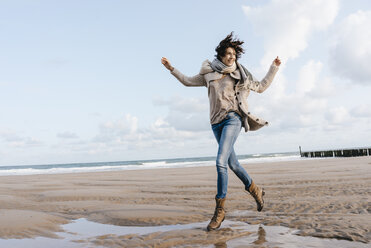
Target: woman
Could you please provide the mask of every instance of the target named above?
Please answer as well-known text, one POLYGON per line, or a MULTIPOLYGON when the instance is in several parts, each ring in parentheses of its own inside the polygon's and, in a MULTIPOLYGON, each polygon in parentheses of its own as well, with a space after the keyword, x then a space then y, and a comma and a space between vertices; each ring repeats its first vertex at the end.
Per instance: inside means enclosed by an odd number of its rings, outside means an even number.
POLYGON ((203 62, 200 72, 196 76, 188 77, 184 75, 171 65, 168 59, 163 57, 161 62, 180 82, 186 86, 204 86, 208 88, 208 92, 210 107, 210 120, 213 132, 218 143, 218 150, 216 162, 217 174, 217 195, 215 196, 216 204, 214 215, 207 227, 208 231, 219 228, 225 216, 224 204, 226 199, 228 179, 227 166, 235 173, 245 186, 245 190, 249 192, 254 198, 257 204, 257 210, 262 211, 264 202, 263 197, 265 192, 254 183, 243 167, 239 164, 233 147, 242 127, 247 131, 254 131, 268 124, 269 123, 252 115, 248 111, 247 97, 251 90, 261 93, 267 89, 272 82, 275 75, 281 62, 278 56, 273 62, 266 76, 260 81, 255 80, 249 71, 237 61, 244 52, 242 45, 245 42, 233 38, 233 32, 223 39, 219 44, 215 50, 217 52, 216 57, 211 63, 207 60, 203 62))

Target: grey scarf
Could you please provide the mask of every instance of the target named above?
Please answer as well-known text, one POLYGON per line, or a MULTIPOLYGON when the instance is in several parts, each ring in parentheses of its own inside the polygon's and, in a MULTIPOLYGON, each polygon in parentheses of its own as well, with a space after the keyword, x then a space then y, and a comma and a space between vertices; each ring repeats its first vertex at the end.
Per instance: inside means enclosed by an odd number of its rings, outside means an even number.
POLYGON ((252 75, 244 66, 237 62, 236 61, 237 66, 240 71, 241 77, 241 83, 247 85, 245 84, 249 82, 247 81, 253 81, 254 79, 252 75))
POLYGON ((213 70, 223 74, 230 73, 231 73, 237 69, 236 63, 235 63, 231 66, 227 66, 219 60, 216 58, 215 58, 210 65, 213 70))

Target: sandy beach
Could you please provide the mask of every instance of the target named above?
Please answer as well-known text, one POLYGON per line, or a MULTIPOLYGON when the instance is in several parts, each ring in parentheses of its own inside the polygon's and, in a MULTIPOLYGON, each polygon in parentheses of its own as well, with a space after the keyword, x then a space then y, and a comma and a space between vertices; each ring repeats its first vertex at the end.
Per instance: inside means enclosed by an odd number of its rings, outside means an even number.
MULTIPOLYGON (((0 176, 0 239, 45 237, 58 238, 57 232, 63 231, 62 225, 81 218, 100 223, 124 226, 151 226, 195 223, 208 221, 212 216, 215 205, 214 199, 216 191, 216 170, 213 166, 203 167, 86 173, 19 176, 0 176)), ((250 164, 244 166, 256 183, 264 187, 266 193, 264 210, 258 214, 253 198, 247 194, 237 177, 230 170, 228 192, 226 204, 226 221, 241 221, 251 225, 280 226, 299 230, 298 235, 326 238, 332 238, 367 243, 371 240, 370 226, 371 220, 371 157, 314 159, 295 161, 250 164)), ((249 232, 226 227, 222 225, 220 230, 209 232, 204 228, 198 228, 186 230, 177 230, 141 235, 98 235, 94 239, 78 241, 109 247, 171 247, 177 245, 213 245, 222 244, 228 241, 249 235, 249 232)))

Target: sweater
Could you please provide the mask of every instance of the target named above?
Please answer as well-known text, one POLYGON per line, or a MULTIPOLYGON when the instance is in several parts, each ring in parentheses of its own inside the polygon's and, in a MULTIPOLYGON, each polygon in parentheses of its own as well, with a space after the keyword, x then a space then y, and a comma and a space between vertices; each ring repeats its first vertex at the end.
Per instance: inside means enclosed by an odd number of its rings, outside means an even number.
MULTIPOLYGON (((247 76, 245 80, 243 80, 239 69, 229 74, 229 78, 236 79, 237 83, 234 89, 234 93, 237 99, 238 105, 238 113, 242 115, 243 119, 243 126, 246 132, 249 131, 254 131, 259 129, 264 126, 268 125, 268 122, 251 114, 248 109, 248 105, 247 98, 251 90, 260 93, 264 92, 271 84, 275 75, 277 72, 279 67, 274 64, 273 61, 265 77, 260 81, 256 80, 244 67, 244 72, 247 76)), ((203 86, 208 88, 210 106, 217 106, 216 102, 219 101, 218 94, 214 94, 210 95, 210 86, 217 81, 223 79, 223 74, 214 71, 210 66, 210 61, 206 60, 202 64, 200 71, 197 75, 190 77, 186 76, 175 68, 170 73, 177 78, 183 85, 190 87, 198 87, 203 86)), ((210 107, 210 120, 212 124, 212 111, 210 107)), ((224 116, 223 112, 220 116, 224 116)))

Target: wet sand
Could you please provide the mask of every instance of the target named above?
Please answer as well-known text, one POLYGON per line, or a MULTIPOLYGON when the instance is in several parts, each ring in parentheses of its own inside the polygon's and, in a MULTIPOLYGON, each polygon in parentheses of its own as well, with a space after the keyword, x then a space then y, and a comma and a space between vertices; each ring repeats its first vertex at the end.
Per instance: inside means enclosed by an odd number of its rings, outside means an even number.
MULTIPOLYGON (((0 239, 17 238, 49 237, 56 238, 63 229, 62 225, 81 218, 100 223, 124 226, 146 226, 184 224, 209 221, 215 206, 214 198, 216 191, 216 167, 206 167, 89 173, 21 176, 8 176, 0 177, 0 239)), ((243 186, 235 175, 230 171, 228 194, 226 203, 227 220, 244 222, 253 225, 276 226, 288 227, 299 230, 297 235, 327 238, 333 238, 368 243, 371 237, 370 227, 371 219, 371 157, 360 157, 356 158, 336 158, 255 164, 243 165, 257 184, 263 186, 266 192, 264 212, 258 213, 253 198, 244 192, 243 186)), ((92 244, 117 248, 119 244, 128 247, 144 247, 148 246, 169 247, 176 245, 205 245, 232 242, 238 238, 248 237, 252 233, 222 226, 220 230, 208 233, 205 229, 176 230, 142 235, 97 235, 92 244)))

